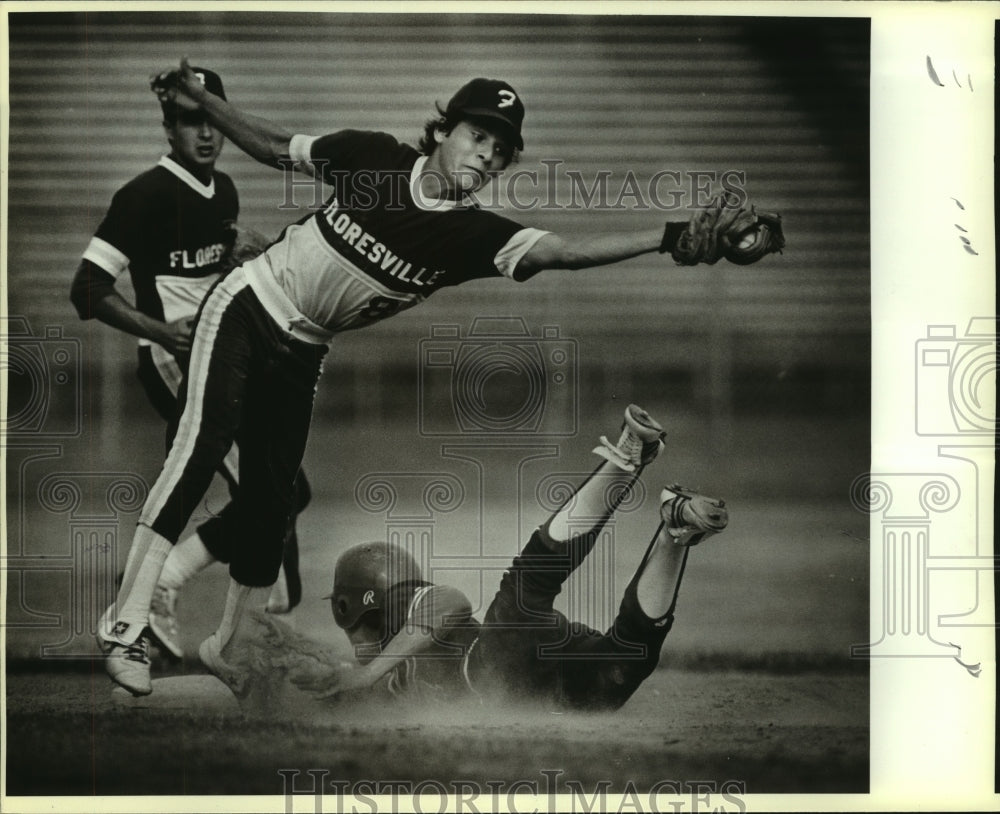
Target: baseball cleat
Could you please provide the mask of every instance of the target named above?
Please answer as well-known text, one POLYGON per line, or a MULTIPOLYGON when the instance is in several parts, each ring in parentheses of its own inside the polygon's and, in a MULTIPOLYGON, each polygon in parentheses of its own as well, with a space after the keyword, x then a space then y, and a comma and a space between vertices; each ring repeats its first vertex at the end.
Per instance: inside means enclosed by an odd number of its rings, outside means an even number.
POLYGON ((152 643, 166 655, 178 660, 183 658, 184 653, 180 641, 180 633, 176 613, 177 590, 163 585, 157 585, 154 591, 149 613, 149 628, 152 635, 152 643))
POLYGON ((106 640, 98 634, 97 641, 104 658, 105 668, 111 680, 135 696, 149 695, 152 691, 150 672, 149 644, 148 629, 146 628, 134 643, 124 644, 115 640, 106 640))
POLYGON ((664 487, 660 496, 661 505, 660 512, 668 532, 678 545, 695 545, 710 536, 724 530, 728 523, 728 513, 724 501, 698 494, 676 485, 664 487))
POLYGON ((248 677, 246 672, 227 662, 222 655, 222 651, 217 634, 214 633, 200 644, 198 652, 199 657, 204 666, 214 675, 218 678, 238 697, 244 696, 248 690, 248 677))
POLYGON ((666 434, 661 425, 644 410, 636 405, 630 403, 625 412, 622 433, 616 445, 612 444, 605 435, 600 437, 600 445, 592 451, 627 472, 633 472, 639 467, 652 462, 663 448, 666 434))

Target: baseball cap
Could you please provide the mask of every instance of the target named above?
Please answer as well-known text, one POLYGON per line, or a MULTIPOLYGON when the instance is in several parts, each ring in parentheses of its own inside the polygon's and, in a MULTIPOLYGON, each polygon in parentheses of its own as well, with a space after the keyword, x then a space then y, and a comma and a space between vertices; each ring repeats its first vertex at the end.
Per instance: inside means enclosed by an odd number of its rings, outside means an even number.
POLYGON ((475 78, 460 88, 450 100, 446 109, 446 115, 458 112, 471 116, 494 119, 506 125, 513 135, 517 149, 524 149, 521 128, 525 111, 523 103, 511 85, 501 80, 482 78, 475 78))
MULTIPOLYGON (((227 98, 224 89, 222 81, 218 74, 206 68, 192 66, 191 69, 208 91, 218 96, 224 100, 227 98)), ((172 103, 161 103, 163 115, 169 120, 173 120, 177 118, 179 112, 177 107, 172 103)), ((195 118, 200 114, 194 113, 195 118)), ((190 117, 193 114, 186 114, 190 117)))
POLYGON ((222 81, 218 74, 206 68, 196 67, 192 66, 191 70, 197 76, 208 91, 218 96, 226 101, 226 96, 223 87, 222 81))

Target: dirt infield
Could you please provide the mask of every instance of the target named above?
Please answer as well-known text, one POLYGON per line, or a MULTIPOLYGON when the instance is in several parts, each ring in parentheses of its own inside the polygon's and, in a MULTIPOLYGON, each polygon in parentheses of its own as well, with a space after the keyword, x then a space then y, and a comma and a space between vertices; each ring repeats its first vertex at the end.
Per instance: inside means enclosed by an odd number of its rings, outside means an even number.
POLYGON ((309 699, 285 704, 277 718, 250 716, 212 704, 187 709, 125 706, 114 702, 110 685, 97 662, 92 673, 81 667, 44 672, 13 669, 8 676, 8 795, 158 795, 229 794, 280 795, 290 790, 310 792, 317 778, 328 795, 338 788, 375 792, 370 783, 418 785, 449 790, 535 788, 541 793, 578 791, 590 800, 600 791, 664 788, 700 782, 749 793, 868 791, 868 681, 865 672, 802 672, 787 674, 759 671, 659 669, 619 713, 579 715, 523 710, 499 710, 478 706, 412 709, 324 708, 309 699))
MULTIPOLYGON (((117 705, 99 660, 39 658, 61 632, 24 625, 7 629, 7 794, 11 796, 178 795, 274 795, 278 801, 288 791, 312 793, 316 782, 326 795, 341 790, 388 794, 398 782, 406 788, 481 793, 478 805, 463 810, 492 811, 491 790, 579 792, 578 810, 603 810, 593 795, 639 789, 737 789, 748 794, 867 792, 869 773, 869 691, 867 663, 850 659, 850 646, 867 636, 867 545, 858 539, 868 518, 824 503, 776 504, 740 500, 738 517, 718 545, 701 547, 685 578, 678 623, 670 635, 659 668, 617 714, 575 715, 477 706, 330 709, 304 697, 282 697, 276 717, 245 716, 210 703, 195 706, 117 705)), ((328 543, 330 528, 337 528, 336 543, 364 538, 372 525, 321 493, 303 520, 304 597, 292 620, 296 629, 350 655, 342 634, 332 625, 326 595, 338 547, 328 543)), ((218 618, 228 576, 223 566, 215 566, 186 587, 179 610, 189 675, 203 674, 193 654, 218 618)), ((625 514, 614 528, 621 547, 600 612, 628 580, 649 529, 645 512, 625 514)), ((482 605, 490 596, 477 577, 456 569, 439 575, 482 605)), ((443 518, 440 540, 463 539, 469 518, 443 518)), ((567 590, 561 608, 576 619, 590 608, 567 590)), ((93 652, 93 639, 82 634, 70 643, 82 653, 93 652)), ((629 810, 672 810, 645 797, 629 810)), ((53 582, 50 605, 60 608, 66 597, 53 582)), ((741 810, 723 800, 696 810, 741 810)), ((380 801, 378 809, 359 804, 357 812, 400 809, 380 801)), ((304 799, 305 810, 339 811, 333 802, 316 810, 304 799)), ((79 810, 104 810, 96 802, 79 810)))
MULTIPOLYGON (((305 699, 283 698, 276 718, 245 717, 212 704, 191 708, 117 706, 88 630, 91 620, 70 615, 70 583, 53 571, 15 585, 7 605, 7 794, 14 798, 64 795, 267 795, 276 797, 268 810, 286 811, 279 797, 287 791, 340 790, 389 793, 397 781, 409 789, 482 792, 474 811, 492 810, 491 790, 577 791, 584 797, 575 810, 604 810, 594 794, 639 789, 736 788, 748 794, 866 792, 869 778, 868 663, 850 659, 851 645, 868 641, 868 517, 840 501, 749 497, 736 490, 726 498, 733 508, 731 527, 711 545, 700 546, 686 573, 675 624, 658 669, 618 714, 569 715, 475 707, 330 710, 305 699), (61 621, 60 627, 39 625, 41 612, 61 621)), ((386 518, 360 510, 344 492, 368 473, 400 469, 382 445, 374 450, 385 459, 335 445, 328 434, 317 434, 310 464, 316 472, 324 458, 344 462, 338 478, 316 479, 314 502, 300 520, 304 599, 290 620, 297 630, 350 657, 345 637, 333 624, 327 600, 335 557, 349 543, 386 533, 386 518)), ((435 516, 431 578, 466 592, 479 614, 486 610, 500 575, 480 565, 478 551, 504 564, 546 510, 533 499, 483 502, 474 491, 460 510, 435 516)), ((597 628, 605 628, 654 528, 656 481, 651 478, 645 504, 616 518, 613 537, 591 559, 606 571, 588 570, 559 597, 558 609, 597 628)), ((190 675, 201 671, 194 654, 221 614, 229 574, 217 564, 185 586, 178 610, 190 675)), ((66 518, 27 504, 16 525, 27 551, 59 552, 71 529, 66 518)), ((544 460, 525 467, 524 482, 532 484, 555 469, 577 479, 591 466, 588 447, 553 465, 544 460)), ((715 480, 678 451, 663 469, 685 472, 701 483, 715 480)), ((134 515, 121 514, 114 563, 123 566, 134 515)), ((22 494, 35 495, 45 474, 26 465, 22 494)), ((673 810, 644 797, 625 811, 673 810)), ((105 810, 104 804, 82 800, 62 803, 75 811, 105 810)), ((332 800, 320 810, 301 798, 294 810, 340 811, 332 800)), ((722 799, 695 810, 740 810, 722 799)), ((59 469, 85 469, 88 464, 59 459, 59 469)), ((380 802, 378 809, 358 804, 357 812, 400 810, 380 802)), ((553 807, 544 803, 515 806, 519 812, 553 807)), ((191 810, 235 810, 220 802, 191 810)), ((118 802, 118 810, 139 811, 130 800, 118 802)), ((222 504, 210 494, 205 511, 222 504)), ((13 798, 4 809, 24 810, 13 798)))

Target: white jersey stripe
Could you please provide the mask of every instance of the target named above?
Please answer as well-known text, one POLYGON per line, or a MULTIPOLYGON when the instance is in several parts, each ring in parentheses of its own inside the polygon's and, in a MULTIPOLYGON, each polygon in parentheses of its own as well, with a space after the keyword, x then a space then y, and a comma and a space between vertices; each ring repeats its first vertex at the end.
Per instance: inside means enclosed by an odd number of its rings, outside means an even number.
POLYGON ((117 248, 101 238, 94 236, 83 254, 83 259, 90 261, 117 279, 129 266, 129 258, 117 248))
MULTIPOLYGON (((177 397, 182 379, 182 372, 174 356, 168 352, 159 345, 150 343, 151 357, 158 374, 161 380, 175 398, 177 397)), ((234 443, 224 460, 223 465, 234 481, 238 483, 239 465, 238 446, 234 443)))
POLYGON ((495 256, 494 263, 499 271, 505 276, 512 279, 517 265, 525 254, 533 247, 538 240, 551 232, 531 228, 524 228, 514 234, 495 256))
POLYGON ((468 688, 482 700, 481 696, 474 686, 469 675, 469 662, 471 654, 480 641, 478 635, 466 649, 463 657, 461 670, 463 678, 468 688))
POLYGON ((406 619, 409 622, 418 603, 425 594, 432 590, 436 586, 430 585, 419 588, 414 594, 407 611, 406 619))
POLYGON ((168 156, 162 156, 157 165, 170 172, 182 181, 194 191, 206 199, 210 199, 214 197, 215 193, 214 177, 208 185, 203 184, 189 171, 174 161, 168 156))
POLYGON ((438 198, 429 198, 423 194, 421 186, 421 175, 428 158, 427 156, 420 156, 416 161, 411 171, 409 182, 411 197, 418 208, 425 211, 434 212, 442 212, 473 206, 473 200, 467 196, 463 196, 462 201, 438 198))
POLYGON ((236 269, 219 285, 211 298, 206 302, 192 348, 188 377, 187 399, 184 406, 185 420, 180 423, 179 430, 159 476, 149 494, 139 522, 151 526, 176 488, 200 433, 207 375, 211 360, 211 352, 220 327, 222 318, 235 296, 248 285, 241 269, 236 269))
POLYGON ((317 137, 303 134, 296 134, 291 138, 289 146, 289 156, 295 163, 295 169, 312 176, 315 175, 311 161, 311 154, 312 144, 316 141, 317 137))

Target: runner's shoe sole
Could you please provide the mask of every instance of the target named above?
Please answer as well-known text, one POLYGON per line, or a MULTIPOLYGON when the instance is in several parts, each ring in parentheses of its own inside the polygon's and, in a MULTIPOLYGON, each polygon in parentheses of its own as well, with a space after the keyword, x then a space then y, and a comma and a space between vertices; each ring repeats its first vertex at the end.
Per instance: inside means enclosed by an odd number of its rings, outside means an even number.
POLYGON ((675 542, 684 545, 695 545, 713 535, 721 532, 727 527, 729 518, 727 509, 724 501, 702 495, 675 484, 662 489, 660 497, 661 507, 661 517, 675 542))

